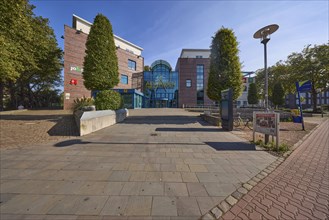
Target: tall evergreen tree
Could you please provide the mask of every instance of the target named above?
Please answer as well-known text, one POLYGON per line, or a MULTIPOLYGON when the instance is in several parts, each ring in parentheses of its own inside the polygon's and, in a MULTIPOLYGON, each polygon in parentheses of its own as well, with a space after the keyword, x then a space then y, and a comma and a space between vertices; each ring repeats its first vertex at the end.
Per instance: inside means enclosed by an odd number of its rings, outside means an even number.
POLYGON ((254 104, 258 104, 258 93, 257 88, 255 83, 251 83, 249 86, 248 91, 248 95, 247 100, 248 98, 248 103, 252 105, 253 106, 254 104))
POLYGON ((84 69, 83 73, 84 83, 85 87, 90 90, 106 90, 112 88, 119 83, 118 62, 116 53, 116 49, 112 30, 112 26, 109 20, 102 14, 98 14, 95 18, 86 42, 86 55, 84 59, 84 69))
POLYGON ((241 65, 238 54, 239 53, 237 40, 234 34, 233 30, 223 27, 214 35, 211 46, 210 64, 209 79, 208 78, 207 96, 211 99, 215 101, 221 101, 221 91, 229 88, 233 88, 233 99, 235 100, 241 95, 242 89, 242 80, 241 65))
POLYGON ((273 103, 276 107, 276 109, 279 105, 283 105, 285 101, 285 93, 282 86, 281 82, 276 82, 278 83, 275 83, 273 90, 272 98, 271 98, 273 103))

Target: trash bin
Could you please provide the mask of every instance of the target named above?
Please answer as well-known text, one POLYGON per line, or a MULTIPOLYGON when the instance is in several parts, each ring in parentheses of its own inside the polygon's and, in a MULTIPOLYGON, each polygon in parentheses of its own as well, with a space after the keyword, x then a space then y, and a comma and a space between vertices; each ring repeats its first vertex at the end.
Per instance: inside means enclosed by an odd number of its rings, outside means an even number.
POLYGON ((300 116, 292 116, 293 122, 296 123, 302 123, 302 117, 300 116))

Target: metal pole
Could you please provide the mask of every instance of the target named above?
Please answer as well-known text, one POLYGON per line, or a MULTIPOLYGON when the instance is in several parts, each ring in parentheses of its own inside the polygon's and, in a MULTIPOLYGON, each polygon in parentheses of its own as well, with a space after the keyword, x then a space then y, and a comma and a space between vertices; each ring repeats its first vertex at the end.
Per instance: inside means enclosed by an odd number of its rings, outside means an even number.
POLYGON ((268 78, 267 61, 267 43, 269 40, 267 37, 260 42, 264 44, 264 61, 265 77, 265 106, 267 113, 269 109, 268 106, 268 78))
MULTIPOLYGON (((267 38, 265 38, 260 42, 264 44, 264 61, 265 77, 265 104, 266 112, 270 111, 269 110, 268 105, 268 79, 267 62, 267 42, 271 39, 267 38)), ((265 134, 265 143, 266 145, 269 141, 269 135, 267 134, 265 134)))

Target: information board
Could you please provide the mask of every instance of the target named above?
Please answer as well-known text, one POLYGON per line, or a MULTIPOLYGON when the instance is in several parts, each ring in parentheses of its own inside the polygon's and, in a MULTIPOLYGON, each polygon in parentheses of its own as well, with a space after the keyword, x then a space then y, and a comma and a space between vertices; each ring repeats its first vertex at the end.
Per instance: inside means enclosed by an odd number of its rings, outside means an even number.
POLYGON ((221 120, 222 128, 225 130, 232 131, 233 129, 233 90, 231 89, 226 89, 221 92, 221 101, 220 108, 221 120))
POLYGON ((255 132, 257 132, 269 135, 276 136, 276 143, 278 147, 279 141, 279 127, 280 115, 279 113, 271 112, 253 112, 253 139, 255 142, 255 132))

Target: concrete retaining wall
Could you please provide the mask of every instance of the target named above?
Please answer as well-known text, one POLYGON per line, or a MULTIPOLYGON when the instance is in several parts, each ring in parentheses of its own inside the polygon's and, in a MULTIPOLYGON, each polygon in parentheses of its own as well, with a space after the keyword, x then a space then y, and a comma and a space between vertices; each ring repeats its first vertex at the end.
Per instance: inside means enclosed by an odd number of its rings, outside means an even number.
POLYGON ((206 114, 200 114, 201 118, 205 121, 212 125, 217 126, 221 125, 220 124, 220 118, 217 116, 206 114))
POLYGON ((80 135, 81 136, 94 132, 101 129, 112 125, 122 121, 127 117, 128 117, 129 113, 128 109, 119 109, 121 110, 114 111, 110 110, 94 111, 89 111, 85 112, 81 111, 76 111, 74 114, 75 119, 80 135))

